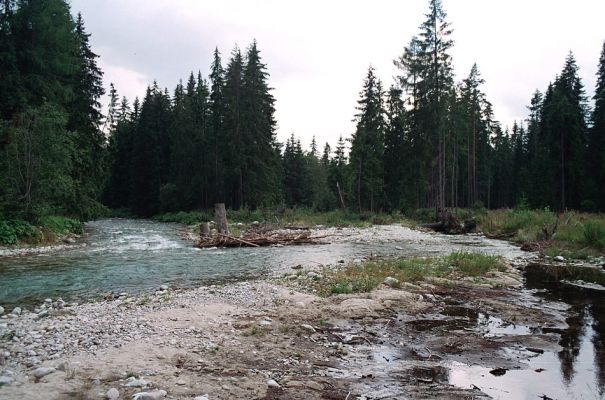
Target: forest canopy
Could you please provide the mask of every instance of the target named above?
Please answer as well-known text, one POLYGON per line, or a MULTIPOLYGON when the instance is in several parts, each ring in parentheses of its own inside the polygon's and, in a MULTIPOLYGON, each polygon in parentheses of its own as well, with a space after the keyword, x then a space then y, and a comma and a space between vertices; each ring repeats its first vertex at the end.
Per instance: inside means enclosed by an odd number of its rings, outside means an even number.
POLYGON ((256 40, 244 49, 235 46, 224 60, 218 48, 209 57, 210 75, 193 72, 170 91, 155 82, 148 87, 142 99, 119 97, 119 89, 110 84, 108 111, 103 116, 100 101, 105 92, 97 55, 91 48, 82 15, 73 16, 66 0, 3 0, 0 12, 0 219, 21 219, 34 222, 46 215, 63 215, 85 220, 99 216, 108 208, 127 209, 141 217, 166 212, 209 208, 216 202, 224 202, 229 208, 306 207, 318 210, 345 208, 360 212, 409 211, 419 208, 480 207, 496 208, 522 206, 535 208, 605 210, 605 72, 605 44, 600 54, 594 98, 588 99, 572 52, 562 61, 560 73, 528 99, 528 117, 505 129, 495 120, 493 107, 482 88, 484 82, 477 64, 458 82, 453 72, 453 32, 441 1, 429 0, 425 19, 395 59, 398 77, 387 89, 370 66, 360 85, 354 132, 334 143, 318 144, 314 138, 309 149, 302 148, 300 139, 293 134, 283 143, 279 143, 269 71, 256 40))

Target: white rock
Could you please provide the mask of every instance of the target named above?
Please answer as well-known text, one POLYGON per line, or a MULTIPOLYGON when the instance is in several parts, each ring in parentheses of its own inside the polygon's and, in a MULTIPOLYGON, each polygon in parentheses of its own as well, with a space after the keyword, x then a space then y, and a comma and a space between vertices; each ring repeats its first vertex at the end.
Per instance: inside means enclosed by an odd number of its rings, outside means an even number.
POLYGON ((7 385, 10 385, 14 380, 12 377, 6 376, 0 376, 0 387, 7 385))
POLYGON ((133 377, 129 377, 131 378, 128 378, 128 383, 125 384, 126 387, 144 387, 149 386, 152 382, 144 380, 145 379, 138 379, 133 377))
POLYGON ((50 374, 55 372, 56 370, 55 368, 51 367, 40 367, 33 371, 33 376, 38 379, 39 379, 50 374))
POLYGON ((197 396, 193 399, 196 400, 209 400, 208 394, 206 394, 201 396, 197 396))
POLYGON ((0 315, 4 314, 5 311, 3 307, 1 305, 0 307, 0 315))
POLYGON ((402 250, 404 249, 400 246, 395 246, 395 249, 398 250, 402 250))
POLYGON ((43 301, 46 303, 52 303, 52 299, 51 298, 47 298, 43 301))
POLYGON ((118 390, 115 388, 111 388, 107 391, 106 396, 106 398, 109 400, 116 400, 118 399, 120 395, 118 390))
POLYGON ((313 271, 311 271, 307 273, 307 276, 312 279, 314 279, 316 280, 321 278, 321 276, 317 273, 313 271))
POLYGON ((315 333, 316 331, 314 327, 308 324, 301 324, 300 327, 310 332, 315 333))
POLYGON ((16 315, 21 315, 22 311, 23 310, 19 307, 15 307, 12 311, 11 314, 16 315))
POLYGON ((169 289, 168 285, 164 285, 166 284, 162 285, 158 288, 162 291, 165 291, 169 289))
POLYGON ((64 361, 57 365, 56 369, 59 371, 66 372, 67 372, 68 369, 70 369, 70 365, 68 361, 64 361))
POLYGON ((397 287, 399 284, 399 280, 395 278, 391 277, 386 277, 383 283, 388 286, 391 287, 397 287))
POLYGON ((267 382, 268 387, 270 387, 279 388, 280 386, 275 380, 271 379, 270 378, 267 382))
POLYGON ((562 256, 558 255, 559 256, 554 257, 554 260, 558 262, 564 262, 565 260, 566 259, 562 256))
POLYGON ((167 394, 167 392, 163 390, 153 390, 155 391, 147 392, 142 392, 136 393, 132 396, 134 400, 158 400, 164 398, 167 394))

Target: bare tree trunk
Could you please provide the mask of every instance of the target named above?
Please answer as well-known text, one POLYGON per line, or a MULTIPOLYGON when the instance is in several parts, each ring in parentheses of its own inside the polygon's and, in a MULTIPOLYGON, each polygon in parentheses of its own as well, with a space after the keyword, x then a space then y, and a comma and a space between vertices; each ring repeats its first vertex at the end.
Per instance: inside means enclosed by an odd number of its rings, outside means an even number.
POLYGON ((340 201, 342 209, 344 210, 346 208, 345 205, 342 192, 340 187, 339 182, 336 182, 336 184, 340 201))
POLYGON ((561 211, 565 211, 566 204, 565 193, 565 167, 564 146, 564 140, 563 131, 561 131, 561 211))
POLYGON ((359 165, 358 180, 357 191, 358 203, 359 213, 363 212, 362 211, 361 196, 361 189, 362 169, 362 164, 361 159, 359 165))
POLYGON ((229 235, 229 231, 228 226, 226 215, 225 204, 223 203, 215 203, 215 219, 217 230, 219 234, 229 235))
POLYGON ((202 222, 200 225, 200 236, 202 237, 206 237, 210 235, 210 230, 209 223, 207 222, 202 222))

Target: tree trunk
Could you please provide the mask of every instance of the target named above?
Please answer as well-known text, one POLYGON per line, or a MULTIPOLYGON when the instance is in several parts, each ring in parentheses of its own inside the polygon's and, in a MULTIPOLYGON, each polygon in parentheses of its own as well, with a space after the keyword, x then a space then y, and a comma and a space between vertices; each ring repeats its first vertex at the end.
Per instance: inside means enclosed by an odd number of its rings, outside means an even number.
POLYGON ((215 203, 215 219, 217 230, 219 234, 229 235, 229 231, 228 226, 226 215, 225 204, 223 203, 215 203))
POLYGON ((207 222, 202 222, 200 226, 200 237, 206 237, 210 235, 210 230, 209 223, 207 222))
POLYGON ((345 204, 343 197, 343 195, 340 187, 339 182, 336 182, 336 184, 340 201, 342 209, 345 210, 346 207, 345 204))

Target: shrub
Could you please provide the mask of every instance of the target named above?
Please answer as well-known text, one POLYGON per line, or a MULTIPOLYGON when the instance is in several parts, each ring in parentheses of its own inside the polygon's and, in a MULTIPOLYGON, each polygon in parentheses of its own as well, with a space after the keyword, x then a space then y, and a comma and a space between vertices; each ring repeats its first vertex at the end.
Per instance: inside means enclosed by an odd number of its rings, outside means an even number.
POLYGON ((0 244, 5 245, 12 245, 16 244, 19 240, 30 237, 36 236, 37 232, 36 228, 27 222, 20 220, 8 220, 6 221, 0 221, 0 244))
POLYGON ((587 246, 599 249, 600 250, 605 249, 605 222, 597 220, 588 220, 583 224, 582 231, 582 243, 587 246))

